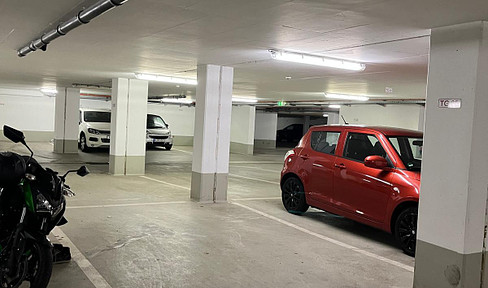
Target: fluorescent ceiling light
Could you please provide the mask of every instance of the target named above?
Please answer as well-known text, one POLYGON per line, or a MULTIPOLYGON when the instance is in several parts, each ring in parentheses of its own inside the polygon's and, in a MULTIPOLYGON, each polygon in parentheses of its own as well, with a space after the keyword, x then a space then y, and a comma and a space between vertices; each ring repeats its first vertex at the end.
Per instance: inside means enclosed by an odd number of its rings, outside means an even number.
POLYGON ((257 103, 258 101, 257 99, 249 98, 232 97, 232 102, 249 103, 257 103))
POLYGON ((366 68, 365 64, 351 61, 321 56, 315 55, 292 52, 284 51, 273 50, 269 50, 273 59, 284 61, 313 65, 329 67, 349 70, 356 71, 362 71, 366 68))
POLYGON ((173 77, 160 75, 151 74, 135 73, 135 77, 138 79, 152 81, 156 81, 163 82, 180 84, 193 85, 197 85, 197 81, 196 79, 186 78, 173 77))
POLYGON ((170 98, 166 99, 162 98, 164 99, 159 100, 163 103, 181 104, 192 104, 193 102, 193 100, 184 98, 170 98))
POLYGON ((335 99, 349 100, 360 101, 368 101, 369 99, 369 97, 357 95, 350 95, 340 94, 324 93, 326 98, 335 99))
POLYGON ((323 116, 324 118, 328 118, 330 116, 328 114, 324 113, 323 116))
POLYGON ((333 109, 340 109, 341 107, 341 105, 332 104, 327 106, 330 108, 333 109))
POLYGON ((53 97, 56 96, 58 92, 56 88, 52 88, 44 87, 40 89, 41 93, 47 96, 53 97))

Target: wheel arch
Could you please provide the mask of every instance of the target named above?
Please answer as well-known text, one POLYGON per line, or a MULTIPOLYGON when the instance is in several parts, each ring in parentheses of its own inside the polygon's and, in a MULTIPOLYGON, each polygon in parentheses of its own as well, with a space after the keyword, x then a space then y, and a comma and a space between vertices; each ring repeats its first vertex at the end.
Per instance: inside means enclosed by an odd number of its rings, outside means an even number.
POLYGON ((292 172, 290 172, 282 176, 280 183, 280 187, 281 189, 283 185, 286 180, 293 177, 297 178, 302 184, 303 186, 303 182, 298 175, 292 172))
POLYGON ((406 200, 406 201, 399 203, 395 208, 390 219, 390 226, 389 224, 390 229, 390 233, 393 234, 395 233, 395 223, 397 219, 397 218, 402 211, 410 207, 418 207, 418 202, 416 201, 410 200, 406 200))

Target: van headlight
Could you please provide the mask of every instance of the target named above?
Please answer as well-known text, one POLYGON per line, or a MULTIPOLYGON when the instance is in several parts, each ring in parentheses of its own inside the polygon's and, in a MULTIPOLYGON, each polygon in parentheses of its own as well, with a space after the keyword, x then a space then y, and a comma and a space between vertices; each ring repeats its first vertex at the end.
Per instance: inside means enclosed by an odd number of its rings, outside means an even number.
POLYGON ((91 128, 88 128, 88 133, 92 134, 96 134, 97 135, 101 134, 99 130, 91 128))

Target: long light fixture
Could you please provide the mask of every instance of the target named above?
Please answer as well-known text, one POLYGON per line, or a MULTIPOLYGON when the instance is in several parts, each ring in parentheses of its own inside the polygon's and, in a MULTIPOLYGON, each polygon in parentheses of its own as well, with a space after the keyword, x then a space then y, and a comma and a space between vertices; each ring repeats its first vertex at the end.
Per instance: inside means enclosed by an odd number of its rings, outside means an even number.
POLYGON ((257 103, 258 101, 257 99, 249 98, 233 97, 232 98, 232 102, 243 103, 257 103))
POLYGON ((340 109, 341 107, 341 105, 333 104, 329 105, 328 104, 328 108, 335 109, 340 109))
POLYGON ((152 74, 135 73, 135 77, 138 79, 144 80, 153 81, 163 82, 180 84, 191 85, 197 85, 197 80, 195 79, 187 78, 183 78, 167 76, 152 74))
POLYGON ((162 98, 164 99, 160 99, 161 103, 179 104, 192 104, 194 100, 183 98, 166 98, 168 99, 162 98))
POLYGON ((324 93, 324 94, 326 98, 335 99, 347 100, 360 101, 368 101, 369 99, 369 97, 365 96, 355 95, 337 94, 328 93, 324 93))
POLYGON ((56 88, 46 87, 44 87, 40 89, 40 92, 45 95, 51 97, 52 97, 56 96, 58 92, 56 88))
POLYGON ((365 64, 351 61, 315 55, 299 53, 286 51, 272 50, 268 50, 271 54, 272 58, 277 60, 313 65, 322 66, 355 71, 361 71, 365 70, 366 66, 365 64))

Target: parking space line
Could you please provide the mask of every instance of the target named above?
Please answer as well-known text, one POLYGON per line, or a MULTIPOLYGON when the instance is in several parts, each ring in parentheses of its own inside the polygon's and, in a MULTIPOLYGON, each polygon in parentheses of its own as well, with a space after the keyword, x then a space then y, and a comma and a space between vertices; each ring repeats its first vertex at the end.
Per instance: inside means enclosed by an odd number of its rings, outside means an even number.
POLYGON ((230 201, 247 201, 264 200, 277 200, 282 198, 280 197, 260 197, 262 198, 257 197, 255 198, 242 198, 230 199, 230 201))
POLYGON ((178 151, 183 153, 192 154, 192 152, 178 149, 173 148, 173 150, 178 151))
POLYGON ((356 252, 361 254, 381 261, 395 266, 410 272, 414 272, 414 267, 387 258, 367 251, 351 245, 342 242, 309 230, 276 217, 242 204, 233 202, 232 204, 248 210, 267 218, 310 235, 339 246, 356 252))
POLYGON ((52 233, 56 238, 59 242, 61 244, 66 247, 69 247, 71 251, 72 259, 77 264, 93 285, 97 288, 113 288, 105 279, 79 250, 60 228, 56 227, 52 232, 52 233))
POLYGON ((190 188, 171 183, 149 177, 145 176, 139 176, 142 178, 153 181, 164 184, 175 187, 186 190, 190 190, 190 188))
POLYGON ((262 179, 250 177, 242 176, 234 174, 230 174, 229 172, 229 176, 237 178, 239 178, 251 180, 262 182, 278 185, 280 185, 279 180, 277 181, 270 181, 262 179))
POLYGON ((275 173, 281 173, 281 170, 278 170, 268 169, 252 166, 246 166, 238 165, 234 166, 232 165, 229 167, 234 168, 245 168, 255 170, 265 171, 275 173))
POLYGON ((67 209, 78 209, 99 208, 111 208, 137 206, 161 205, 174 204, 182 204, 189 203, 189 201, 168 201, 166 202, 160 202, 140 203, 134 203, 116 204, 96 205, 76 206, 69 206, 65 208, 67 209))

